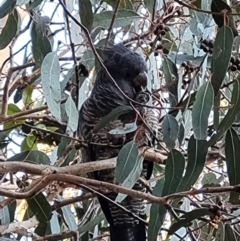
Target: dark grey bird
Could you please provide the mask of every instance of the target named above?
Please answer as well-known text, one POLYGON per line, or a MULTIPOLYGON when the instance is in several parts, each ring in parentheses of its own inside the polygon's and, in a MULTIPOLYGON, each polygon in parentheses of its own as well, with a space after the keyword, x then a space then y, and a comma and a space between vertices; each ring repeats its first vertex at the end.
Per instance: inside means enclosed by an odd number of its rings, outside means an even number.
MULTIPOLYGON (((146 88, 148 80, 147 75, 147 68, 146 63, 142 57, 137 53, 127 48, 121 44, 116 44, 104 50, 104 64, 111 75, 121 89, 120 92, 103 68, 100 68, 90 96, 83 104, 80 111, 79 120, 79 135, 82 139, 96 143, 109 144, 105 146, 94 144, 90 144, 85 148, 83 158, 84 162, 108 159, 117 156, 122 146, 133 139, 134 133, 119 135, 110 135, 109 131, 119 127, 123 127, 125 123, 133 123, 136 117, 135 112, 125 114, 121 116, 116 120, 97 132, 93 132, 94 127, 98 123, 100 119, 107 115, 115 108, 125 105, 130 106, 129 99, 124 96, 122 92, 131 99, 135 100, 142 89, 146 88)), ((115 205, 100 197, 98 198, 102 209, 110 226, 110 235, 111 241, 146 241, 146 230, 145 223, 120 209, 115 205)), ((142 219, 146 219, 146 209, 143 200, 127 196, 120 204, 132 213, 138 216, 142 219)), ((99 180, 114 183, 114 170, 102 170, 93 173, 92 178, 99 180)), ((144 160, 141 178, 148 180, 151 176, 153 168, 153 163, 144 160)), ((145 186, 139 181, 134 185, 133 189, 140 191, 145 191, 145 186)), ((117 194, 113 193, 108 193, 107 197, 115 200, 117 194)))

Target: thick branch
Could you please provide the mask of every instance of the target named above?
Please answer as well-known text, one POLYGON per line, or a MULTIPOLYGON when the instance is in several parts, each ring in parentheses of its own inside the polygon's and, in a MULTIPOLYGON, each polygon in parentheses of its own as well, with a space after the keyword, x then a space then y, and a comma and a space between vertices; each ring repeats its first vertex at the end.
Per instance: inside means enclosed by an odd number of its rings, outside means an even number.
POLYGON ((83 163, 70 166, 61 167, 57 167, 48 165, 38 165, 30 163, 22 162, 4 162, 0 163, 0 173, 13 172, 19 172, 19 171, 35 175, 48 175, 54 173, 59 174, 63 174, 80 175, 99 170, 110 169, 115 167, 116 165, 116 158, 88 163, 83 163))
POLYGON ((31 190, 23 193, 12 192, 4 190, 5 189, 0 189, 0 195, 12 198, 19 199, 25 199, 33 197, 37 194, 49 184, 54 181, 60 181, 82 187, 84 185, 92 187, 99 187, 102 191, 106 192, 112 191, 116 193, 122 193, 132 197, 146 200, 152 203, 156 203, 161 205, 165 205, 171 200, 176 199, 180 197, 192 196, 205 193, 222 193, 229 192, 233 191, 238 192, 240 191, 240 185, 208 188, 204 188, 196 190, 192 190, 168 195, 163 197, 158 197, 151 194, 138 191, 122 187, 111 183, 103 182, 81 177, 77 177, 72 175, 60 174, 54 174, 43 177, 31 190))
MULTIPOLYGON (((21 171, 29 174, 36 175, 48 175, 52 173, 59 174, 65 174, 80 175, 95 171, 115 168, 116 164, 117 157, 109 159, 93 162, 77 164, 75 165, 62 167, 58 167, 47 165, 38 165, 30 163, 12 161, 14 162, 0 162, 0 173, 14 172, 18 172, 21 171)), ((160 153, 156 152, 152 149, 141 148, 140 150, 143 155, 147 160, 159 163, 163 163, 163 162, 166 157, 160 153)))

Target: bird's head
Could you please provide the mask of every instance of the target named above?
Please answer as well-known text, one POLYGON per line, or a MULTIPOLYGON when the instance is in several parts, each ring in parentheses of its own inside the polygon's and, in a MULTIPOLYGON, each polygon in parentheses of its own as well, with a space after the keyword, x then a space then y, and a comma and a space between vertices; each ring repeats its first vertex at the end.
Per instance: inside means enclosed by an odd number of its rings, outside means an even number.
POLYGON ((138 53, 133 51, 126 47, 122 44, 118 44, 112 46, 106 50, 105 55, 106 57, 104 63, 108 70, 112 76, 116 81, 127 81, 135 87, 136 92, 147 89, 148 79, 147 70, 147 66, 145 60, 138 53))

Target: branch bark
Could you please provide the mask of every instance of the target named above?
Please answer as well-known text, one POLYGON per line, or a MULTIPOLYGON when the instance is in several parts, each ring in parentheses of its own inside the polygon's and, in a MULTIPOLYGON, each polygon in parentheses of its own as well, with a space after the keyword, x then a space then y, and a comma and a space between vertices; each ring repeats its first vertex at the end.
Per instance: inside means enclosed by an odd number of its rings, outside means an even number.
MULTIPOLYGON (((0 162, 0 173, 15 172, 23 172, 34 175, 40 175, 59 174, 63 174, 82 175, 87 173, 96 171, 100 170, 109 169, 115 168, 116 164, 117 157, 110 159, 92 162, 73 165, 71 166, 59 167, 47 165, 40 165, 24 162, 15 162, 17 161, 9 162, 0 162)), ((162 164, 166 158, 162 153, 156 152, 152 149, 146 148, 145 147, 140 149, 140 153, 142 153, 145 159, 162 164)), ((28 160, 31 161, 33 160, 28 160)))

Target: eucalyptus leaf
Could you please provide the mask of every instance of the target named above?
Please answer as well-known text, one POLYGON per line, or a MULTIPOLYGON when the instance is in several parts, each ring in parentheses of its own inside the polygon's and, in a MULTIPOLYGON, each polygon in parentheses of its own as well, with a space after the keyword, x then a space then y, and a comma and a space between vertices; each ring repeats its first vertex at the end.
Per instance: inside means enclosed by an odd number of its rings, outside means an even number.
POLYGON ((15 7, 16 3, 16 0, 5 0, 1 2, 0 7, 0 19, 5 17, 8 14, 12 12, 15 7))
POLYGON ((163 137, 163 139, 169 149, 171 149, 175 147, 176 141, 178 139, 179 129, 178 123, 176 119, 171 115, 167 114, 164 118, 162 125, 163 137))
POLYGON ((207 136, 208 121, 211 109, 213 105, 214 99, 214 90, 209 80, 208 82, 207 82, 201 86, 196 95, 196 99, 194 102, 192 109, 192 123, 195 136, 196 140, 206 140, 207 136))
MULTIPOLYGON (((167 210, 165 206, 154 203, 151 206, 150 214, 150 218, 148 228, 148 241, 153 241, 157 240, 157 238, 161 225, 162 227, 167 210)), ((162 192, 164 185, 164 178, 161 178, 157 183, 154 188, 153 193, 153 195, 160 197, 162 196, 162 192)))
MULTIPOLYGON (((16 9, 10 14, 9 14, 8 18, 4 27, 1 32, 0 37, 0 50, 1 50, 8 46, 13 39, 17 33, 18 27, 19 16, 17 11, 16 9)), ((1 9, 0 11, 1 13, 1 9)))
POLYGON ((27 200, 28 205, 31 210, 36 216, 37 220, 42 224, 44 224, 49 221, 51 220, 52 214, 52 210, 50 205, 45 196, 41 193, 38 194, 32 198, 28 199, 27 200))
POLYGON ((88 30, 88 31, 92 31, 91 30, 93 23, 93 18, 92 5, 90 0, 79 0, 79 11, 81 22, 88 30))
POLYGON ((200 208, 189 212, 181 216, 179 220, 177 222, 173 223, 169 230, 169 235, 171 235, 175 233, 176 231, 182 227, 187 227, 192 221, 196 219, 207 215, 209 216, 211 214, 208 208, 200 208))
POLYGON ((187 164, 186 171, 181 181, 178 186, 178 191, 186 191, 190 189, 195 183, 199 177, 205 165, 205 162, 208 149, 207 148, 207 142, 203 140, 196 140, 192 135, 191 137, 188 144, 188 160, 187 164))
POLYGON ((232 50, 234 38, 232 31, 228 26, 224 26, 219 29, 219 30, 216 36, 215 42, 214 43, 212 59, 212 75, 211 82, 215 92, 215 96, 216 96, 223 81, 227 71, 230 59, 232 52, 232 50))
MULTIPOLYGON (((116 167, 115 172, 115 183, 120 184, 124 187, 128 188, 132 188, 141 175, 142 167, 143 157, 139 152, 137 144, 133 141, 131 141, 124 145, 122 149, 120 151, 118 155, 116 167)), ((116 199, 117 202, 121 202, 126 196, 127 195, 119 194, 117 198, 116 199)))
POLYGON ((53 52, 47 54, 43 61, 41 68, 42 83, 43 91, 45 97, 49 108, 52 114, 60 121, 61 121, 61 110, 60 106, 61 102, 61 91, 59 79, 60 77, 60 66, 57 54, 53 52))
POLYGON ((65 104, 66 114, 67 112, 68 117, 68 121, 67 128, 70 128, 71 131, 74 132, 77 130, 78 126, 78 119, 79 117, 77 108, 70 94, 65 104))
MULTIPOLYGON (((240 184, 240 176, 238 170, 240 170, 240 141, 238 135, 234 129, 230 128, 227 132, 226 136, 225 147, 226 161, 227 167, 227 171, 230 185, 234 186, 235 185, 240 184)), ((234 204, 237 204, 239 200, 239 193, 237 192, 231 192, 230 195, 230 202, 234 204)))

